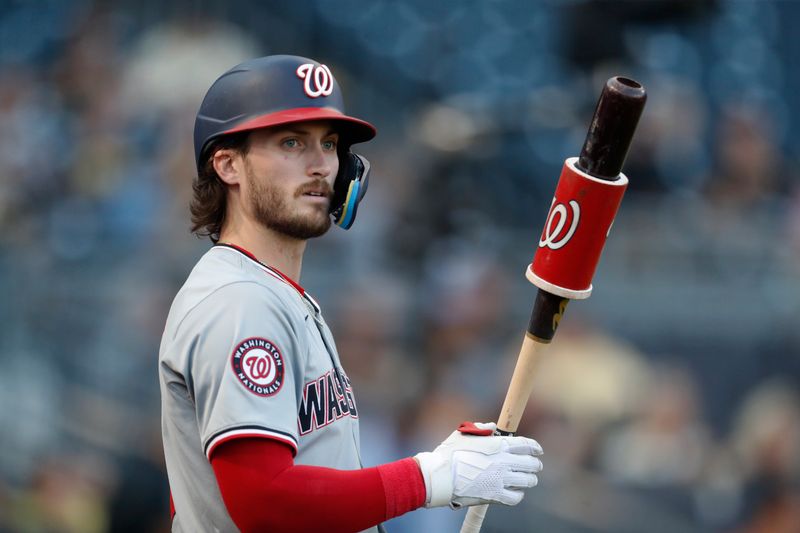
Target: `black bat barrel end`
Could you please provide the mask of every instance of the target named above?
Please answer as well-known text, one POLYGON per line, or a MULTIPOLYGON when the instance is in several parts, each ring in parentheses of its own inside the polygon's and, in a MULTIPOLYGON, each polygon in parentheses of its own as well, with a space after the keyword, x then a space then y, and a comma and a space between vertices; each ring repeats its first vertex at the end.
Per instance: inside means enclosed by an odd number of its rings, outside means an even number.
POLYGON ((614 76, 607 81, 598 101, 577 166, 591 175, 601 179, 616 180, 621 171, 647 98, 645 88, 638 81, 622 76, 614 76))
POLYGON ((636 100, 646 100, 646 92, 643 86, 638 82, 630 78, 622 76, 615 76, 608 79, 606 83, 606 90, 614 92, 622 95, 626 98, 636 100))

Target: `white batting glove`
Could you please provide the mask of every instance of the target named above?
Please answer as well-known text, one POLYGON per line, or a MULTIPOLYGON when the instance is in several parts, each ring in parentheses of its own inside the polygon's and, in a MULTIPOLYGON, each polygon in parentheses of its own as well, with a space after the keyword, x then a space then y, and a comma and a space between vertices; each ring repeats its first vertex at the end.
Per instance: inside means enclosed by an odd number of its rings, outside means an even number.
POLYGON ((479 504, 500 503, 506 505, 517 505, 524 496, 523 489, 537 486, 538 480, 536 474, 542 470, 543 464, 536 456, 543 454, 541 446, 534 440, 522 437, 494 435, 496 423, 465 423, 432 452, 419 453, 415 457, 420 466, 426 486, 427 496, 425 506, 429 508, 450 505, 453 509, 479 504))

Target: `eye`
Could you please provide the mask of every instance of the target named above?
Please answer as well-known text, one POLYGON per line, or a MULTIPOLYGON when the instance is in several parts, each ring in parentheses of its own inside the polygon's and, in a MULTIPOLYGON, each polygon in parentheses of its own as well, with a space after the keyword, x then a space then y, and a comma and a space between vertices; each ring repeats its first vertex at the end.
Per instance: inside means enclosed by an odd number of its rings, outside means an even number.
POLYGON ((284 147, 292 149, 298 147, 299 145, 299 141, 295 138, 288 138, 290 139, 286 139, 281 143, 284 147))
POLYGON ((334 140, 326 140, 328 141, 323 141, 322 145, 324 150, 328 151, 332 151, 336 150, 337 144, 338 143, 334 140))

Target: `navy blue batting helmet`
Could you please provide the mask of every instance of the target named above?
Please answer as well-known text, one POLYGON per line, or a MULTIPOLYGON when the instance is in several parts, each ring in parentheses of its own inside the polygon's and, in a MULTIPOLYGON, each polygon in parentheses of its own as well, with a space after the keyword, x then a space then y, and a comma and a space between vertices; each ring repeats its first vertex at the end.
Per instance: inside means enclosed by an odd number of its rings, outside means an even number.
POLYGON ((367 189, 369 163, 366 159, 350 151, 350 145, 372 139, 376 133, 375 127, 365 121, 346 115, 340 87, 328 67, 311 59, 289 55, 273 55, 249 60, 232 68, 219 77, 209 89, 197 113, 194 130, 194 146, 198 170, 203 166, 214 140, 229 134, 262 128, 312 120, 329 120, 334 123, 340 137, 339 145, 340 169, 335 181, 331 209, 335 223, 346 229, 352 225, 358 205, 367 189))

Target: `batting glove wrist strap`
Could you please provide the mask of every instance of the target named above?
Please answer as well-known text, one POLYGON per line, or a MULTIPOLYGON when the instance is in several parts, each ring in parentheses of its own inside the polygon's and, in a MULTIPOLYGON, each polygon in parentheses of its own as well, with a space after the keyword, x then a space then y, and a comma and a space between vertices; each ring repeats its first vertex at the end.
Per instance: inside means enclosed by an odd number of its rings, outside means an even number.
POLYGON ((452 498, 453 486, 452 468, 450 462, 444 457, 433 452, 422 452, 415 456, 420 466, 426 486, 426 502, 425 506, 429 508, 449 505, 452 498))
MULTIPOLYGON (((542 470, 542 463, 536 456, 542 454, 542 448, 536 441, 522 437, 483 435, 473 430, 467 435, 455 430, 435 451, 419 453, 415 456, 420 466, 426 486, 426 508, 449 505, 453 508, 478 504, 497 503, 514 506, 523 499, 523 489, 535 486, 539 482, 536 473, 542 470)), ((474 424, 473 428, 494 431, 497 427, 493 424, 474 424)))

